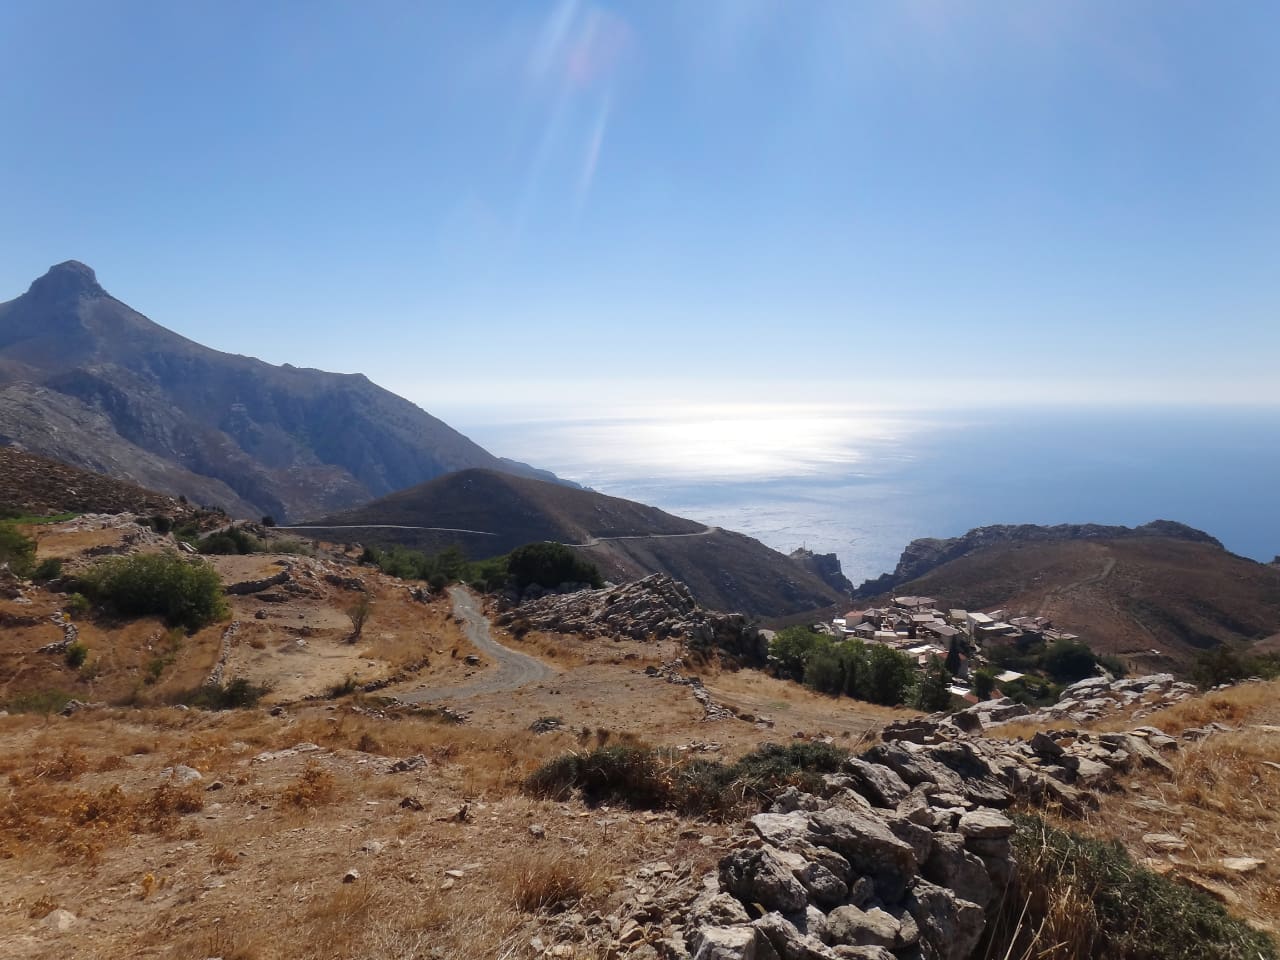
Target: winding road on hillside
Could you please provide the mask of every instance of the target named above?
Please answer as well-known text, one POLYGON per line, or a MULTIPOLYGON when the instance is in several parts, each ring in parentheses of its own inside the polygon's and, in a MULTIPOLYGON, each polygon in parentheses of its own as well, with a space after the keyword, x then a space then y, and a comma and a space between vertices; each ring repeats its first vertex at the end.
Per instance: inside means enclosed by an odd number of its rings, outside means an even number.
MULTIPOLYGON (((499 536, 494 532, 454 528, 390 524, 353 524, 349 525, 296 525, 280 526, 275 529, 290 530, 348 530, 371 529, 395 529, 455 533, 489 536, 499 536)), ((690 538, 707 536, 719 532, 721 528, 714 526, 708 526, 704 530, 687 533, 623 535, 602 537, 588 536, 584 543, 565 543, 561 541, 546 541, 563 543, 564 546, 586 548, 609 542, 633 540, 690 538)))
POLYGON ((568 543, 563 545, 574 547, 590 547, 603 543, 619 541, 655 539, 670 539, 700 537, 707 536, 721 531, 719 527, 709 526, 703 530, 689 533, 628 535, 605 537, 588 536, 587 540, 582 543, 568 543))
POLYGON ((498 536, 491 532, 465 529, 391 524, 356 524, 354 525, 283 525, 275 528, 286 530, 334 530, 357 529, 398 529, 457 533, 488 536, 498 536))
POLYGON ((480 695, 511 691, 555 676, 557 671, 540 660, 497 643, 491 635, 489 622, 472 593, 463 586, 453 586, 448 589, 455 616, 461 619, 465 634, 481 655, 493 661, 494 666, 483 670, 483 673, 462 684, 418 690, 401 695, 399 699, 409 702, 433 702, 456 701, 480 695))

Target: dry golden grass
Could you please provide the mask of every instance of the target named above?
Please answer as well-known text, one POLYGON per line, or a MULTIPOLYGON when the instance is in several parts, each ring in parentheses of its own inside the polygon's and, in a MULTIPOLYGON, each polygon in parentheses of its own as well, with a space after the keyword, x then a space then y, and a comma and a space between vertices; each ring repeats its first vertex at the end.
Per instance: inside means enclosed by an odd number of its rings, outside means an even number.
MULTIPOLYGON (((103 710, 48 724, 40 717, 1 718, 7 756, 21 757, 0 799, 0 858, 0 877, 18 914, 0 923, 0 955, 36 921, 27 910, 76 905, 87 882, 107 893, 95 906, 94 949, 102 956, 162 950, 169 956, 283 960, 298 957, 420 957, 435 949, 459 960, 525 955, 530 938, 564 906, 585 911, 609 909, 629 869, 648 860, 694 858, 699 872, 714 862, 716 851, 680 839, 675 819, 655 825, 611 816, 606 826, 569 808, 524 797, 517 789, 529 771, 571 746, 577 738, 458 726, 407 710, 391 719, 317 706, 294 708, 283 718, 252 711, 103 710), (160 769, 183 762, 204 772, 205 779, 185 788, 157 784, 160 769), (37 756, 50 768, 64 754, 88 765, 74 780, 35 777, 37 756), (389 775, 379 757, 428 756, 430 767, 414 773, 389 775), (323 749, 254 762, 258 753, 286 750, 307 740, 323 749), (445 870, 465 866, 465 876, 445 890, 445 870), (365 839, 380 839, 386 848, 378 855, 361 852, 365 839), (536 821, 547 825, 546 840, 534 840, 526 828, 536 821), (363 879, 344 886, 341 874, 354 865, 363 879), (424 809, 400 808, 405 796, 420 797, 424 809), (216 776, 223 789, 204 791, 216 776), (454 816, 466 804, 468 818, 454 816)), ((587 743, 610 742, 628 735, 593 725, 587 743)), ((580 945, 574 960, 590 960, 593 951, 580 945)))
POLYGON ((1188 700, 1152 715, 1147 722, 1170 733, 1216 721, 1237 725, 1237 731, 1215 733, 1200 741, 1182 742, 1177 750, 1163 755, 1173 770, 1172 778, 1151 770, 1137 770, 1126 779, 1126 791, 1110 796, 1098 810, 1067 826, 1099 839, 1120 839, 1138 859, 1146 858, 1196 882, 1209 881, 1233 911, 1262 929, 1280 933, 1280 770, 1270 764, 1280 763, 1280 733, 1271 728, 1280 712, 1280 683, 1250 684, 1188 700), (1186 842, 1186 849, 1167 856, 1149 848, 1141 839, 1149 833, 1170 833, 1186 842), (1265 861, 1261 868, 1245 874, 1225 868, 1222 860, 1234 857, 1254 857, 1265 861))
POLYGON ((563 851, 556 851, 549 854, 534 849, 519 853, 505 864, 503 884, 515 907, 526 912, 535 912, 565 908, 601 892, 604 881, 599 864, 573 858, 563 851))

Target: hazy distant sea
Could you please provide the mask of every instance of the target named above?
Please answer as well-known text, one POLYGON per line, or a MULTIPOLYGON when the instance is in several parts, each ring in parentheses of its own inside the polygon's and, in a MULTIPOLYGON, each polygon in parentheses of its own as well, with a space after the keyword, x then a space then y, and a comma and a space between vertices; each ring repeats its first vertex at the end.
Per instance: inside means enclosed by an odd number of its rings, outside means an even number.
POLYGON ((687 517, 747 533, 784 552, 801 545, 838 555, 854 583, 892 569, 903 546, 916 537, 955 535, 984 524, 1086 522, 1133 525, 1159 518, 1177 520, 1210 532, 1234 552, 1263 561, 1280 554, 1280 410, 1082 411, 906 413, 760 407, 661 411, 640 416, 458 424, 491 451, 536 464, 605 493, 642 501, 687 517))

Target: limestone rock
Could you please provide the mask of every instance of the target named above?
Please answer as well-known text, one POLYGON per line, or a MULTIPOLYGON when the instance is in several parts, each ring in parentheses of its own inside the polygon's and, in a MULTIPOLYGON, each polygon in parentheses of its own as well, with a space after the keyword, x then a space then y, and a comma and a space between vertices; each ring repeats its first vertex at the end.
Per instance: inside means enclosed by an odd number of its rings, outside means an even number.
POLYGON ((934 836, 933 850, 929 858, 922 866, 922 874, 928 881, 951 890, 958 898, 986 907, 992 900, 995 892, 986 866, 979 856, 965 849, 965 838, 958 833, 939 833, 934 836))
POLYGON ((966 813, 959 818, 958 832, 966 838, 990 839, 1011 836, 1014 831, 1014 824, 1009 818, 995 811, 980 809, 966 813))
POLYGON ((717 927, 707 926, 699 929, 692 945, 694 960, 766 960, 757 949, 757 931, 749 926, 737 926, 717 927))
POLYGON ((58 908, 52 911, 44 918, 43 925, 48 929, 59 934, 69 932, 78 922, 76 915, 67 910, 58 908))
POLYGON ((875 908, 865 911, 853 906, 845 905, 832 910, 829 919, 831 937, 835 943, 856 946, 875 946, 892 947, 898 942, 902 924, 883 909, 875 908))
POLYGON ((907 899, 907 909, 918 925, 922 944, 928 946, 923 955, 941 960, 967 960, 979 941, 985 924, 985 913, 979 905, 958 898, 948 890, 923 880, 917 880, 912 886, 907 899))
POLYGON ((911 788, 900 776, 887 766, 852 758, 845 762, 844 768, 855 784, 855 789, 874 805, 879 807, 894 808, 910 794, 911 788))
POLYGON ((783 861, 768 846, 755 849, 741 849, 730 852, 719 863, 719 877, 722 888, 745 903, 757 903, 766 909, 789 913, 803 911, 808 902, 806 890, 783 861))
POLYGON ((808 837, 815 845, 828 847, 845 857, 852 867, 874 879, 878 893, 888 903, 900 898, 917 866, 915 854, 911 846, 894 835, 884 822, 868 814, 844 809, 834 808, 813 814, 809 818, 808 837))

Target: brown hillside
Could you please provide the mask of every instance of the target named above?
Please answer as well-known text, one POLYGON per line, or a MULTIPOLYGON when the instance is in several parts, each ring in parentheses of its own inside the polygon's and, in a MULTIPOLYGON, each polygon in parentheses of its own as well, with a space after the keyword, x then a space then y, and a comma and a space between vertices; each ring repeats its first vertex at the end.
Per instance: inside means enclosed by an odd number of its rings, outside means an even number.
POLYGON ((1001 607, 1012 612, 1045 615, 1060 626, 1081 634, 1098 651, 1125 656, 1140 670, 1186 665, 1199 650, 1221 643, 1260 641, 1280 631, 1280 569, 1233 555, 1212 544, 1162 538, 997 544, 951 561, 895 589, 896 593, 934 596, 943 604, 979 609, 1001 607))
POLYGON ((0 446, 0 505, 36 514, 75 512, 117 513, 126 512, 141 514, 161 513, 172 514, 186 508, 175 498, 7 446, 0 446))
POLYGON ((474 530, 497 534, 492 553, 500 554, 522 544, 539 540, 554 540, 566 543, 585 543, 596 537, 700 533, 706 527, 642 504, 581 489, 479 469, 457 471, 316 522, 325 526, 377 524, 474 530))
POLYGON ((740 533, 716 529, 701 537, 606 541, 578 551, 600 567, 605 576, 618 582, 662 571, 687 584, 694 596, 705 606, 719 610, 746 613, 769 622, 806 613, 805 619, 826 619, 814 611, 843 599, 840 594, 817 578, 801 564, 740 533))
POLYGON ((771 618, 827 607, 841 596, 799 563, 750 538, 703 525, 642 504, 590 491, 482 470, 467 470, 445 476, 320 521, 302 532, 336 541, 357 541, 384 545, 395 543, 432 552, 456 542, 474 559, 499 555, 526 543, 547 540, 573 545, 599 566, 606 577, 621 582, 661 571, 687 583, 698 602, 709 608, 771 618))

